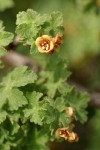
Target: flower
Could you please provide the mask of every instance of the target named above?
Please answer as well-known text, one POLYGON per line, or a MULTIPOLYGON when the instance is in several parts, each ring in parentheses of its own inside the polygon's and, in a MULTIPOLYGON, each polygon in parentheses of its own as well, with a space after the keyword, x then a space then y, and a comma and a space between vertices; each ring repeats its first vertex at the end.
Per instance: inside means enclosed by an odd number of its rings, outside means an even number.
POLYGON ((59 49, 62 43, 62 37, 60 33, 58 32, 55 38, 53 38, 54 45, 54 49, 59 49))
POLYGON ((79 139, 78 135, 76 133, 72 132, 68 134, 70 135, 69 136, 68 141, 71 142, 77 142, 79 139))
POLYGON ((62 42, 62 37, 60 33, 57 33, 56 37, 53 38, 47 35, 42 35, 42 36, 37 38, 35 42, 35 43, 38 48, 39 52, 44 53, 50 54, 54 53, 54 51, 58 49, 58 47, 59 49, 62 42))
POLYGON ((57 138, 61 137, 65 139, 66 141, 68 138, 68 129, 70 128, 58 128, 56 132, 56 136, 57 138))
POLYGON ((70 142, 76 142, 80 139, 79 138, 77 134, 73 132, 67 127, 68 128, 61 128, 57 129, 56 133, 56 137, 59 138, 60 137, 64 138, 64 139, 69 141, 70 142))
POLYGON ((54 47, 54 43, 52 38, 51 37, 47 35, 43 35, 42 37, 38 37, 36 40, 35 44, 37 45, 39 52, 44 53, 51 53, 49 52, 53 51, 54 47))

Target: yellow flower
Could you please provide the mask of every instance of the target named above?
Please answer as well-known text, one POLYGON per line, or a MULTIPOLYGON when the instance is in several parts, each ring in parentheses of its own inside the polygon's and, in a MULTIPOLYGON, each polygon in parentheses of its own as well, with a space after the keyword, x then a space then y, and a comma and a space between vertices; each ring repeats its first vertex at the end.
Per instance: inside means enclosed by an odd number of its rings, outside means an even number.
POLYGON ((79 138, 77 134, 73 132, 67 127, 68 128, 61 128, 57 129, 56 134, 57 139, 58 138, 62 137, 60 138, 64 138, 64 139, 69 141, 70 142, 76 142, 80 139, 79 138))
POLYGON ((60 46, 62 42, 62 35, 61 37, 60 33, 57 33, 56 37, 53 38, 47 35, 42 35, 42 36, 37 38, 35 42, 35 43, 38 48, 39 52, 44 53, 52 54, 56 49, 60 48, 60 46))
POLYGON ((47 35, 43 35, 42 37, 38 37, 36 40, 35 44, 37 45, 39 52, 44 53, 48 53, 52 51, 53 51, 54 47, 54 43, 52 38, 51 37, 47 35))
POLYGON ((69 128, 58 128, 55 135, 56 135, 57 138, 61 137, 65 139, 66 141, 68 138, 68 132, 69 128))

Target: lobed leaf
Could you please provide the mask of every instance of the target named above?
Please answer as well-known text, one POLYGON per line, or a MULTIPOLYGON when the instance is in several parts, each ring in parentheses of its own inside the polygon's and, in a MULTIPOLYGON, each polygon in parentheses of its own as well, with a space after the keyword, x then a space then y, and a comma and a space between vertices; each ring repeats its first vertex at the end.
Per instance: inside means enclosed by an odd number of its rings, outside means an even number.
POLYGON ((35 92, 35 91, 31 93, 31 95, 30 93, 28 97, 29 101, 29 105, 25 110, 24 108, 24 113, 25 117, 30 119, 30 121, 36 123, 34 124, 38 124, 41 125, 42 123, 42 119, 40 113, 40 112, 42 109, 41 105, 40 104, 39 99, 41 98, 42 94, 43 93, 35 92))
POLYGON ((5 29, 3 25, 3 23, 4 22, 0 21, 0 57, 6 54, 7 51, 6 50, 4 47, 11 43, 13 39, 14 35, 12 33, 4 31, 6 30, 3 29, 5 29))
POLYGON ((7 76, 3 78, 3 80, 1 84, 4 86, 8 86, 9 88, 18 87, 24 86, 28 84, 33 83, 36 81, 37 77, 37 76, 33 71, 28 69, 28 67, 24 66, 19 66, 21 67, 17 67, 7 75, 7 76))
POLYGON ((7 99, 9 110, 18 110, 18 108, 23 106, 27 104, 28 102, 26 98, 21 91, 15 88, 13 89, 9 92, 9 93, 7 97, 7 99))

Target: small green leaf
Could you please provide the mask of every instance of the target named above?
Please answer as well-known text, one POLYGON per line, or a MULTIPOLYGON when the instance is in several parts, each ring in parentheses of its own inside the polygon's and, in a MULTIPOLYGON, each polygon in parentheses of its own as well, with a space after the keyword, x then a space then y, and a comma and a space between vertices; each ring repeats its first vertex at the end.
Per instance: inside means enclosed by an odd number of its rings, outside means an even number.
POLYGON ((54 97, 57 91, 67 79, 69 77, 70 73, 67 68, 67 65, 65 61, 58 57, 58 54, 53 54, 52 56, 48 58, 48 63, 46 64, 45 71, 42 71, 41 74, 41 78, 43 78, 45 82, 46 79, 45 85, 44 83, 44 87, 47 89, 48 97, 49 95, 52 99, 54 97))
POLYGON ((65 112, 61 112, 63 113, 60 113, 59 118, 59 123, 60 127, 65 127, 69 126, 70 122, 71 124, 71 120, 70 116, 67 116, 69 115, 65 112))
POLYGON ((44 99, 45 100, 41 101, 42 111, 41 112, 41 116, 43 116, 43 120, 44 124, 50 124, 56 121, 54 120, 57 119, 56 116, 56 112, 52 105, 44 99), (55 115, 54 116, 54 114, 55 114, 55 115))
POLYGON ((82 123, 86 122, 87 120, 87 113, 86 109, 88 105, 88 103, 90 100, 89 94, 88 94, 84 92, 83 93, 79 92, 74 88, 73 89, 68 95, 65 96, 66 100, 67 98, 67 103, 73 108, 75 109, 76 120, 78 120, 82 123))
POLYGON ((11 41, 12 43, 13 37, 14 37, 12 33, 4 31, 1 31, 0 34, 0 46, 7 46, 11 41))
POLYGON ((6 121, 7 112, 3 110, 0 110, 0 125, 5 119, 6 121))
POLYGON ((24 112, 25 117, 30 119, 30 121, 35 123, 36 124, 42 125, 42 119, 40 113, 41 115, 40 110, 41 112, 42 108, 40 104, 39 100, 42 96, 42 93, 36 92, 35 91, 30 94, 28 94, 29 105, 28 108, 25 109, 24 112))
POLYGON ((40 20, 40 14, 35 11, 31 9, 28 9, 26 12, 24 11, 18 13, 17 15, 17 19, 16 24, 18 25, 27 23, 25 24, 27 24, 31 23, 33 23, 31 22, 36 23, 37 19, 39 18, 40 20))
POLYGON ((14 35, 12 33, 4 31, 5 27, 4 29, 3 23, 4 22, 0 21, 0 57, 6 54, 6 49, 4 47, 8 45, 8 44, 12 42, 14 35))
POLYGON ((64 98, 62 97, 57 97, 55 101, 54 102, 54 107, 60 112, 61 112, 66 110, 66 103, 64 98))
POLYGON ((37 26, 33 24, 24 24, 26 23, 22 24, 18 26, 17 25, 16 32, 16 33, 20 35, 22 42, 23 40, 27 43, 24 44, 31 45, 33 43, 34 39, 34 37, 36 37, 41 28, 42 27, 37 26))
POLYGON ((10 134, 13 135, 17 133, 18 133, 19 128, 20 130, 20 125, 19 124, 14 122, 12 125, 12 129, 10 134))
POLYGON ((61 12, 53 12, 51 15, 51 23, 53 28, 55 28, 63 25, 63 17, 61 12))
POLYGON ((9 110, 18 110, 18 108, 23 106, 27 104, 28 102, 26 98, 20 90, 16 89, 12 89, 9 93, 7 97, 8 104, 9 106, 9 110))
POLYGON ((41 15, 37 12, 31 9, 28 9, 26 12, 24 11, 18 13, 17 15, 17 19, 16 23, 17 25, 26 24, 32 24, 38 26, 45 24, 43 23, 50 19, 49 15, 45 14, 41 15))

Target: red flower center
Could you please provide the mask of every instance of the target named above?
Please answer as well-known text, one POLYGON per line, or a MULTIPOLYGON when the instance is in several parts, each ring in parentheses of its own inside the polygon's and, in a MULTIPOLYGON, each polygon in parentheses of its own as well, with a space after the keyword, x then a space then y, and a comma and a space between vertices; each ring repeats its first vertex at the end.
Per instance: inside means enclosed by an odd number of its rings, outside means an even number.
POLYGON ((69 133, 70 134, 68 130, 69 129, 64 129, 66 130, 60 130, 59 135, 67 137, 69 137, 69 133))
POLYGON ((49 40, 45 40, 43 39, 40 43, 41 48, 44 50, 48 51, 50 48, 50 41, 49 40))

